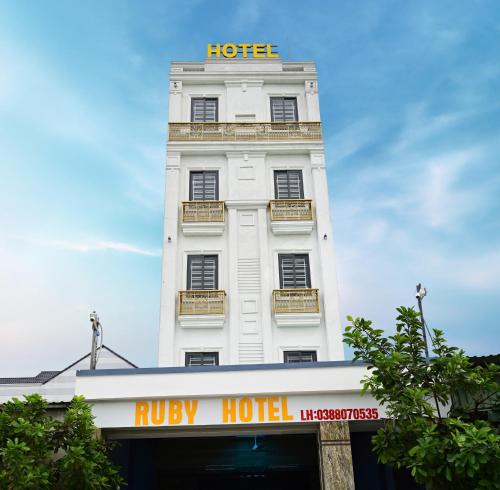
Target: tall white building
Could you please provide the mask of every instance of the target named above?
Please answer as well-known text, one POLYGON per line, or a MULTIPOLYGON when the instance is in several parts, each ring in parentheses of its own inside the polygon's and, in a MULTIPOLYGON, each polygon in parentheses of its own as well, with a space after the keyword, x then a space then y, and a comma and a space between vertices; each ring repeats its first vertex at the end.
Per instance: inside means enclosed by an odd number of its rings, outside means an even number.
POLYGON ((241 55, 242 59, 209 59, 204 62, 175 62, 171 67, 163 271, 158 368, 79 371, 75 390, 91 402, 96 425, 110 438, 122 442, 114 456, 131 488, 199 489, 203 488, 260 489, 346 489, 416 488, 406 482, 396 484, 395 474, 377 464, 369 439, 386 413, 369 392, 360 397, 361 379, 369 373, 366 364, 343 360, 333 246, 315 64, 309 62, 291 63, 272 58, 272 45, 228 45, 207 50, 226 57, 241 55))
POLYGON ((208 59, 204 62, 173 62, 170 73, 169 119, 159 353, 159 366, 299 362, 343 359, 335 265, 324 150, 321 128, 316 67, 313 62, 283 62, 279 59, 208 59))

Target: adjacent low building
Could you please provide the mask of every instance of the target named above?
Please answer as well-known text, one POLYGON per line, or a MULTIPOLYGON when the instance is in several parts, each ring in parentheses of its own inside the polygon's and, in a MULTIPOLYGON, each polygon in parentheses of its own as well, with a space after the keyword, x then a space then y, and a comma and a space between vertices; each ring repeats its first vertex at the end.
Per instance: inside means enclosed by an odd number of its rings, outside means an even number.
MULTIPOLYGON (((63 369, 56 371, 42 371, 34 377, 16 377, 0 378, 0 404, 4 403, 14 397, 22 399, 24 395, 37 393, 43 396, 53 407, 59 404, 63 405, 69 402, 75 394, 76 376, 77 371, 82 370, 89 369, 90 365, 90 352, 63 369)), ((103 344, 99 354, 99 360, 96 367, 98 369, 124 369, 137 368, 137 366, 120 355, 108 347, 103 344)))

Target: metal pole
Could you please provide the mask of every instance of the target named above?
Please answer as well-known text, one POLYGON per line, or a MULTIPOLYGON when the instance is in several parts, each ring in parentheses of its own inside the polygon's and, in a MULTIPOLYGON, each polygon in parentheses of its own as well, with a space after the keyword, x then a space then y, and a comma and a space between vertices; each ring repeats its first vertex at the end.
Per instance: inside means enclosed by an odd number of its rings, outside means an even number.
POLYGON ((425 346, 425 351, 426 359, 429 360, 429 354, 427 338, 426 331, 425 323, 423 313, 422 300, 424 296, 425 298, 426 293, 426 289, 422 287, 420 282, 416 287, 417 292, 416 296, 418 303, 422 327, 423 338, 425 346))
POLYGON ((98 332, 99 326, 99 320, 98 316, 95 311, 90 314, 90 319, 92 326, 92 343, 91 347, 90 366, 90 370, 96 369, 97 359, 97 346, 99 331, 98 332))

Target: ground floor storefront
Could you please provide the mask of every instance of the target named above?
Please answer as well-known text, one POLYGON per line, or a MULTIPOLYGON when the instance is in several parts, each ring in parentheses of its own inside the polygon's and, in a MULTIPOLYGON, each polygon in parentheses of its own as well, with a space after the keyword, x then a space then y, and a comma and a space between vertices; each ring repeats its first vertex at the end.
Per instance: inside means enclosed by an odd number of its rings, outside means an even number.
POLYGON ((144 437, 117 439, 112 459, 121 467, 129 489, 210 490, 251 490, 310 490, 348 488, 359 490, 410 490, 419 488, 407 472, 396 472, 384 465, 378 464, 376 456, 371 449, 372 430, 350 431, 348 445, 345 439, 340 441, 321 439, 319 426, 286 431, 264 430, 245 431, 239 434, 232 431, 216 435, 184 433, 181 438, 174 435, 157 437, 152 433, 144 434, 144 437))
POLYGON ((280 490, 308 489, 337 490, 412 490, 418 488, 407 474, 396 472, 378 463, 371 446, 371 435, 383 423, 384 411, 370 395, 360 396, 360 381, 366 373, 366 366, 342 362, 324 362, 292 365, 217 366, 210 369, 174 368, 87 371, 79 372, 77 378, 77 393, 85 396, 92 405, 96 424, 102 431, 103 436, 117 442, 112 458, 121 468, 129 489, 209 490, 239 489, 280 490))

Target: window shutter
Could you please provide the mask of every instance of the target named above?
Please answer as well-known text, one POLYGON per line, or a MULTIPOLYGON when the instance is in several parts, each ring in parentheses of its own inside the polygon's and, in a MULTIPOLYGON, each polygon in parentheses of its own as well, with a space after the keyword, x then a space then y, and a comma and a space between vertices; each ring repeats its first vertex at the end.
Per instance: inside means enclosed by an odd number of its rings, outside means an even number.
POLYGON ((310 278, 309 262, 307 254, 293 255, 289 255, 279 254, 280 278, 280 285, 282 289, 303 289, 311 287, 310 278))
POLYGON ((219 363, 219 357, 218 352, 196 352, 192 353, 186 353, 186 366, 197 366, 218 365, 219 363))
POLYGON ((271 97, 271 118, 272 122, 293 122, 298 121, 297 106, 297 99, 294 97, 271 97))
POLYGON ((284 362, 287 363, 310 362, 316 362, 317 358, 316 351, 285 351, 284 354, 284 362))
POLYGON ((187 288, 191 290, 215 290, 218 286, 218 269, 217 256, 213 255, 209 256, 199 255, 193 255, 188 257, 188 283, 187 288))
POLYGON ((275 171, 275 193, 276 199, 303 199, 304 195, 303 190, 302 170, 284 170, 282 171, 275 171))
POLYGON ((192 98, 191 102, 192 106, 191 111, 191 122, 217 122, 218 116, 218 98, 192 98))
POLYGON ((190 173, 190 200, 218 200, 218 171, 194 171, 190 173))

